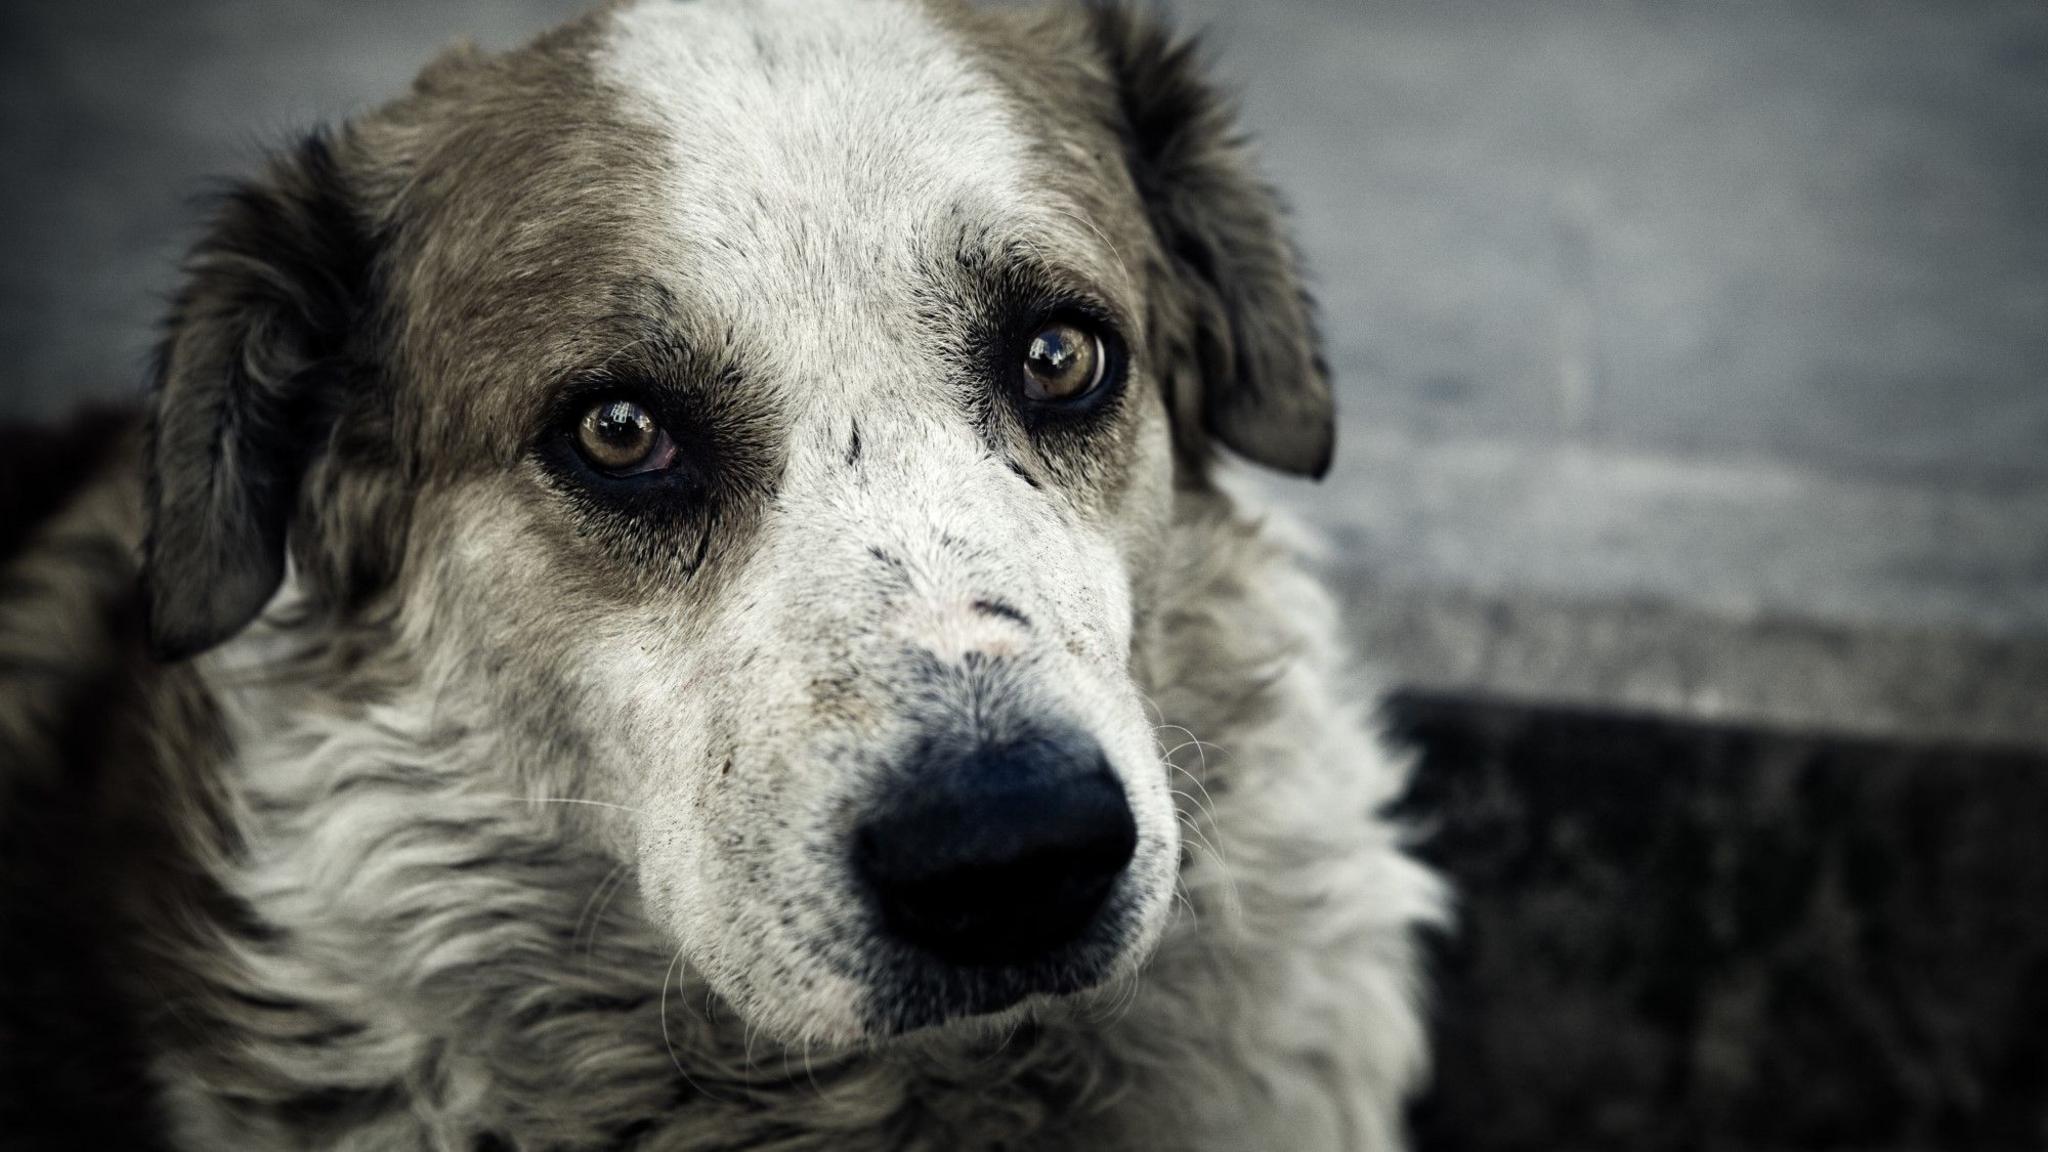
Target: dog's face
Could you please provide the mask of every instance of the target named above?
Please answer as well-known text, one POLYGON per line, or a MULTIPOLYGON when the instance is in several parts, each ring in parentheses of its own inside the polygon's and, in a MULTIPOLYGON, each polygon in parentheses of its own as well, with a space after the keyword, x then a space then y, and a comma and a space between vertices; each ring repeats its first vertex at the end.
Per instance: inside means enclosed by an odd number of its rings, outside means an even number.
POLYGON ((235 204, 201 257, 166 350, 156 444, 151 624, 166 648, 201 648, 237 630, 276 585, 287 544, 327 627, 393 653, 499 735, 481 786, 591 801, 619 815, 581 832, 633 869, 655 924, 753 1025, 784 1038, 843 1043, 1008 1010, 1036 996, 1078 993, 1136 968, 1166 921, 1180 852, 1175 810, 1132 662, 1179 483, 1197 482, 1208 435, 1278 467, 1318 471, 1328 452, 1328 408, 1290 258, 1216 108, 1169 42, 1117 14, 936 11, 900 0, 788 5, 649 2, 608 12, 502 59, 454 58, 334 147, 314 144, 235 204))

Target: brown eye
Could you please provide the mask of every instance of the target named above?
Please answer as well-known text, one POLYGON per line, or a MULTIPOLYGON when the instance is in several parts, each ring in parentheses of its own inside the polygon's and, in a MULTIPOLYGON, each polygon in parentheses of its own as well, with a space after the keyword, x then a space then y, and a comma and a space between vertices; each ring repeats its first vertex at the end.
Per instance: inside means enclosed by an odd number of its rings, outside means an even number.
POLYGON ((1057 403, 1078 400, 1095 390, 1102 383, 1108 358, 1100 337, 1092 331, 1068 321, 1054 321, 1044 325, 1033 336, 1026 347, 1024 362, 1024 391, 1027 398, 1035 401, 1057 403))
POLYGON ((627 400, 607 400, 594 405, 582 417, 576 432, 576 443, 579 451, 592 466, 614 475, 632 475, 666 468, 673 463, 675 447, 668 435, 645 408, 627 400))

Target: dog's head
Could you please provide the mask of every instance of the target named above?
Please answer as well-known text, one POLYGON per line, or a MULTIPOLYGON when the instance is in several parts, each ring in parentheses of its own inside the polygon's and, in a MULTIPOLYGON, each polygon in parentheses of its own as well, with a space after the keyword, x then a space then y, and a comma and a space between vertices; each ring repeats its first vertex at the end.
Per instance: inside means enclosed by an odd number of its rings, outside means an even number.
POLYGON ((1331 409, 1292 255, 1223 108, 1180 43, 1111 8, 973 11, 897 1, 645 3, 611 9, 504 57, 458 52, 428 70, 411 96, 332 137, 312 138, 231 197, 194 259, 165 344, 157 396, 146 578, 152 638, 168 657, 211 648, 249 624, 291 571, 333 661, 402 666, 447 710, 495 732, 489 786, 619 807, 586 834, 635 870, 651 917, 749 1022, 781 1037, 846 1042, 989 1013, 1097 985, 1140 964, 1167 917, 1180 854, 1175 808, 1132 661, 1155 589, 1176 486, 1200 483, 1212 440, 1281 470, 1319 474, 1330 453, 1331 409))

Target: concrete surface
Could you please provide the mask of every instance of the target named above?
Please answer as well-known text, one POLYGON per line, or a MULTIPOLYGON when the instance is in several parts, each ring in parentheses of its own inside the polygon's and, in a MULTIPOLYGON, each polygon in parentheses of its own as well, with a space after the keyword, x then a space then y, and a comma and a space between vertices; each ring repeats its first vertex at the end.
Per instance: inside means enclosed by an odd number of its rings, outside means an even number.
MULTIPOLYGON (((2032 0, 1805 0, 1795 5, 1723 0, 1185 1, 1185 22, 1210 25, 1219 69, 1237 88, 1313 260, 1340 385, 1344 437, 1330 484, 1272 486, 1334 538, 1332 561, 1377 658, 1403 682, 1856 728, 2048 742, 2048 578, 2048 6, 2032 0)), ((204 177, 248 169, 263 144, 391 93, 454 35, 508 44, 578 7, 557 1, 14 2, 0 24, 0 417, 48 417, 83 397, 131 393, 204 177)))

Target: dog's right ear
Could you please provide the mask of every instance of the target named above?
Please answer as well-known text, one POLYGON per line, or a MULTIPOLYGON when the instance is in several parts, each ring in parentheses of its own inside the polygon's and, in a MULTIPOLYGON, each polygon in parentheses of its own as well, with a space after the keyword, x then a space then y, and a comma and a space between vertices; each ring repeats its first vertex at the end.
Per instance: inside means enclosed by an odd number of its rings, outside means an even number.
POLYGON ((1314 313, 1275 192, 1257 176, 1229 100, 1205 74, 1193 41, 1174 35, 1157 16, 1135 11, 1122 0, 1084 0, 1083 6, 1114 90, 1126 161, 1166 261, 1162 310, 1174 332, 1166 380, 1179 443, 1199 454, 1211 437, 1246 458, 1283 472, 1320 478, 1329 467, 1334 441, 1333 401, 1314 313))
POLYGON ((368 308, 372 250, 328 137, 314 134, 273 159, 262 178, 233 186, 222 199, 209 231, 191 255, 157 354, 148 465, 148 534, 144 548, 143 587, 151 645, 161 658, 174 660, 208 649, 233 635, 259 614, 284 577, 287 534, 307 467, 321 450, 352 371, 350 347, 368 308))

